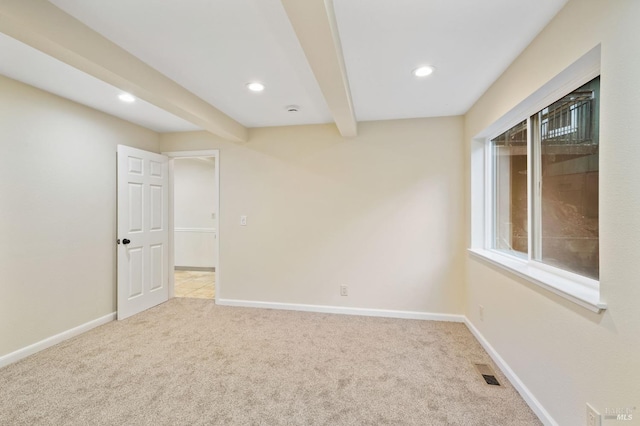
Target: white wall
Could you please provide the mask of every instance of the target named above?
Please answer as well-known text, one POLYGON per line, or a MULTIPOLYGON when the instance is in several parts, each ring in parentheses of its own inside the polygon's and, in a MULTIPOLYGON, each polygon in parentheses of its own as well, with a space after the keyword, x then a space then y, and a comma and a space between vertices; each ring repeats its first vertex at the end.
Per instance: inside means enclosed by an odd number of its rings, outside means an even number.
MULTIPOLYGON (((640 263, 637 258, 640 253, 640 155, 638 107, 640 100, 640 2, 633 0, 572 0, 472 108, 465 117, 465 138, 467 142, 467 166, 471 139, 592 48, 601 43, 600 203, 600 279, 602 296, 609 308, 602 314, 598 315, 474 258, 467 257, 467 294, 466 315, 510 366, 559 425, 586 425, 585 405, 588 401, 604 414, 606 408, 640 407, 640 263), (484 322, 479 318, 477 305, 484 305, 484 322)), ((624 424, 640 424, 640 413, 636 410, 633 421, 624 424)))
POLYGON ((174 163, 174 190, 175 266, 182 267, 215 267, 215 218, 211 215, 215 213, 215 164, 213 158, 175 158, 174 163))
POLYGON ((462 117, 444 118, 361 123, 358 138, 342 139, 334 125, 324 125, 252 129, 249 143, 235 144, 226 142, 203 132, 161 135, 161 151, 220 149, 220 298, 245 300, 458 314, 462 312, 463 204, 463 176, 462 117), (339 285, 349 285, 349 297, 340 297, 339 285), (248 215, 248 225, 242 228, 238 222, 241 215, 248 215))
POLYGON ((116 271, 116 145, 120 143, 152 151, 158 151, 158 134, 1 76, 0 78, 0 356, 116 311, 116 271))

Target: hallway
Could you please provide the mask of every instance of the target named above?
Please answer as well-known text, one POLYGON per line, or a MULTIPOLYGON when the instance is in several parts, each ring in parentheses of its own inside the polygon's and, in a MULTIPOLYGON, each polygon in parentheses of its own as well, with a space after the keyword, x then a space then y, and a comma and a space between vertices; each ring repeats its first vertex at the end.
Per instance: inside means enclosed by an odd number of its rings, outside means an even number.
POLYGON ((215 272, 211 271, 191 271, 175 270, 175 297, 197 298, 206 299, 214 299, 215 293, 215 272))

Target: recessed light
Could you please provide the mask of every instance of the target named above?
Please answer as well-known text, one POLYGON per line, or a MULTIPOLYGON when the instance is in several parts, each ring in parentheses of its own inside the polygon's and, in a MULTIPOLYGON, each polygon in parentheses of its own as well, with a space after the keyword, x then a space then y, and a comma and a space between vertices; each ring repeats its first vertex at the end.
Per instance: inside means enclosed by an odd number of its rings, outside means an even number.
POLYGON ((433 73, 434 69, 432 66, 421 66, 413 70, 413 75, 417 77, 425 77, 433 73))
POLYGON ((249 90, 256 92, 260 92, 264 90, 266 88, 265 87, 262 83, 256 82, 251 82, 246 85, 249 90))
POLYGON ((135 101, 136 99, 134 96, 128 93, 123 93, 118 96, 118 98, 122 101, 127 103, 131 103, 135 101))

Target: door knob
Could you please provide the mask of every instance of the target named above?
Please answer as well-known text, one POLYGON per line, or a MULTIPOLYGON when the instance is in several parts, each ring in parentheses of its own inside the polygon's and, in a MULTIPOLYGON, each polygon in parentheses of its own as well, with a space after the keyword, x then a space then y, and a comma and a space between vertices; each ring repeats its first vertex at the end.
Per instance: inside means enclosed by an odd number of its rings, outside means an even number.
POLYGON ((131 242, 130 240, 125 238, 125 239, 122 240, 123 244, 126 245, 130 243, 131 242))

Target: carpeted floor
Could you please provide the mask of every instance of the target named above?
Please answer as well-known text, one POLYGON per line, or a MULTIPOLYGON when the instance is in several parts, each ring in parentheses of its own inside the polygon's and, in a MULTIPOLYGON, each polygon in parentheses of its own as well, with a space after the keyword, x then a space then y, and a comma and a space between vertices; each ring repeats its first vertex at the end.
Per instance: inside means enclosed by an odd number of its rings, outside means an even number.
POLYGON ((490 363, 490 359, 463 324, 350 316, 217 306, 211 300, 175 298, 164 304, 123 321, 107 324, 0 370, 0 425, 535 425, 541 423, 499 371, 498 377, 504 386, 497 388, 486 385, 472 366, 473 362, 490 363))

